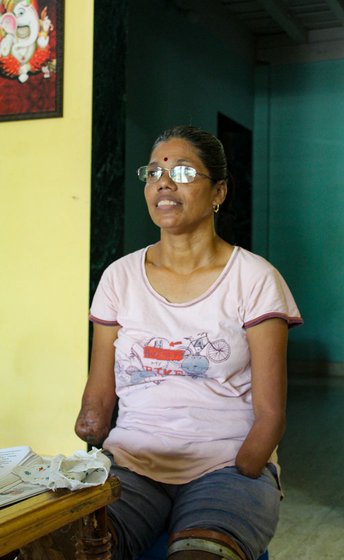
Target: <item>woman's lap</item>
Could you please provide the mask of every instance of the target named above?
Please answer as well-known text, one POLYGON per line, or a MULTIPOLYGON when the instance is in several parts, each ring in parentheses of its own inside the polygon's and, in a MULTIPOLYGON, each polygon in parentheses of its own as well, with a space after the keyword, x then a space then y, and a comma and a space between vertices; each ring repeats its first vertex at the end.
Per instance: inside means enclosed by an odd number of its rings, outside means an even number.
POLYGON ((182 487, 177 495, 172 512, 169 530, 170 534, 188 528, 208 528, 227 534, 235 539, 244 550, 249 558, 256 558, 265 550, 275 531, 278 520, 279 507, 281 494, 275 479, 267 467, 258 479, 249 478, 240 474, 235 467, 227 467, 210 473, 182 487))
POLYGON ((111 474, 115 474, 121 481, 121 493, 120 498, 108 506, 108 512, 117 530, 119 539, 117 560, 122 560, 135 558, 152 545, 158 536, 166 530, 168 518, 173 503, 160 484, 120 467, 115 466, 111 467, 111 474))
POLYGON ((135 558, 152 545, 160 534, 166 530, 171 534, 188 528, 207 528, 230 535, 244 548, 248 557, 254 559, 264 551, 275 531, 278 519, 280 491, 274 478, 267 467, 259 479, 251 479, 240 474, 234 466, 215 471, 184 485, 173 485, 158 483, 117 466, 113 465, 111 472, 121 479, 121 498, 109 506, 109 513, 119 533, 119 548, 118 559, 135 558))

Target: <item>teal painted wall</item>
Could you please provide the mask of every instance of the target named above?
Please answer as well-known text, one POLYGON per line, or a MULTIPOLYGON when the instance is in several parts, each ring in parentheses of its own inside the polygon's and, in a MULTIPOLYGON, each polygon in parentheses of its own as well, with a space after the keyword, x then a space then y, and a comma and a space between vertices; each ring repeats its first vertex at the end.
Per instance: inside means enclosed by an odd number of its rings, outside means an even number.
POLYGON ((242 58, 219 38, 212 34, 196 21, 190 20, 185 13, 162 1, 131 0, 129 12, 127 70, 127 102, 125 208, 125 254, 156 240, 158 234, 147 215, 143 195, 143 185, 135 176, 137 166, 147 163, 152 143, 163 129, 179 124, 191 124, 202 127, 217 134, 217 113, 221 112, 246 127, 252 128, 254 103, 254 77, 253 66, 242 58))
POLYGON ((253 224, 253 250, 266 257, 281 270, 292 290, 305 320, 305 326, 290 333, 290 356, 292 360, 344 362, 343 326, 344 322, 343 290, 344 282, 344 178, 344 60, 275 66, 259 65, 254 72, 252 65, 218 37, 212 34, 200 24, 161 0, 151 0, 149 10, 145 0, 129 0, 127 72, 125 214, 124 249, 127 253, 157 240, 158 233, 147 215, 143 194, 143 186, 135 176, 136 167, 147 162, 152 141, 163 129, 177 124, 188 123, 216 132, 218 111, 254 131, 253 224))
POLYGON ((254 250, 264 255, 279 268, 286 278, 296 298, 305 320, 305 325, 291 333, 290 353, 292 360, 344 362, 344 304, 344 60, 330 61, 257 68, 254 131, 254 250))

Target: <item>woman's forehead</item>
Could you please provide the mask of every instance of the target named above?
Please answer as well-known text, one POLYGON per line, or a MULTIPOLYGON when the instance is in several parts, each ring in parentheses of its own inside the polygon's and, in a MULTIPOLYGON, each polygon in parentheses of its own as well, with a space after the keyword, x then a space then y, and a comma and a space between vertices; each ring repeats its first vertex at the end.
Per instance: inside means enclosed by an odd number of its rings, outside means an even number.
POLYGON ((166 141, 162 141, 156 146, 152 152, 151 157, 151 161, 155 161, 158 160, 167 162, 171 160, 176 161, 201 161, 197 148, 191 143, 187 140, 180 138, 172 138, 166 141))

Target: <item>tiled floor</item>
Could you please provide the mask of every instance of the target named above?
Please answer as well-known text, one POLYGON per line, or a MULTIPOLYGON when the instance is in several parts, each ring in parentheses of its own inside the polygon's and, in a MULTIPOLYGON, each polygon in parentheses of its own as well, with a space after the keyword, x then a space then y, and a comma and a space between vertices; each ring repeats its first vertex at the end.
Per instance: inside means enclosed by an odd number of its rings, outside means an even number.
POLYGON ((269 548, 270 560, 344 560, 344 378, 320 379, 303 378, 299 379, 292 378, 289 388, 288 413, 288 425, 286 434, 280 448, 280 460, 282 467, 282 480, 285 496, 281 506, 280 523, 276 534, 269 548))

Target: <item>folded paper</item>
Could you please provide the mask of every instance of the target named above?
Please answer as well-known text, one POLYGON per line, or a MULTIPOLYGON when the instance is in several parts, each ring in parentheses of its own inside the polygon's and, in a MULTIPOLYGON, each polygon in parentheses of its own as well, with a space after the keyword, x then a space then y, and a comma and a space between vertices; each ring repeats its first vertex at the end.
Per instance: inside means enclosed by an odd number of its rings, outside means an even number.
POLYGON ((20 465, 14 468, 13 472, 21 478, 23 482, 41 486, 47 489, 67 488, 73 490, 104 484, 108 477, 111 464, 110 459, 98 449, 94 448, 88 452, 79 450, 69 457, 60 454, 51 458, 45 458, 38 462, 30 466, 20 465))

